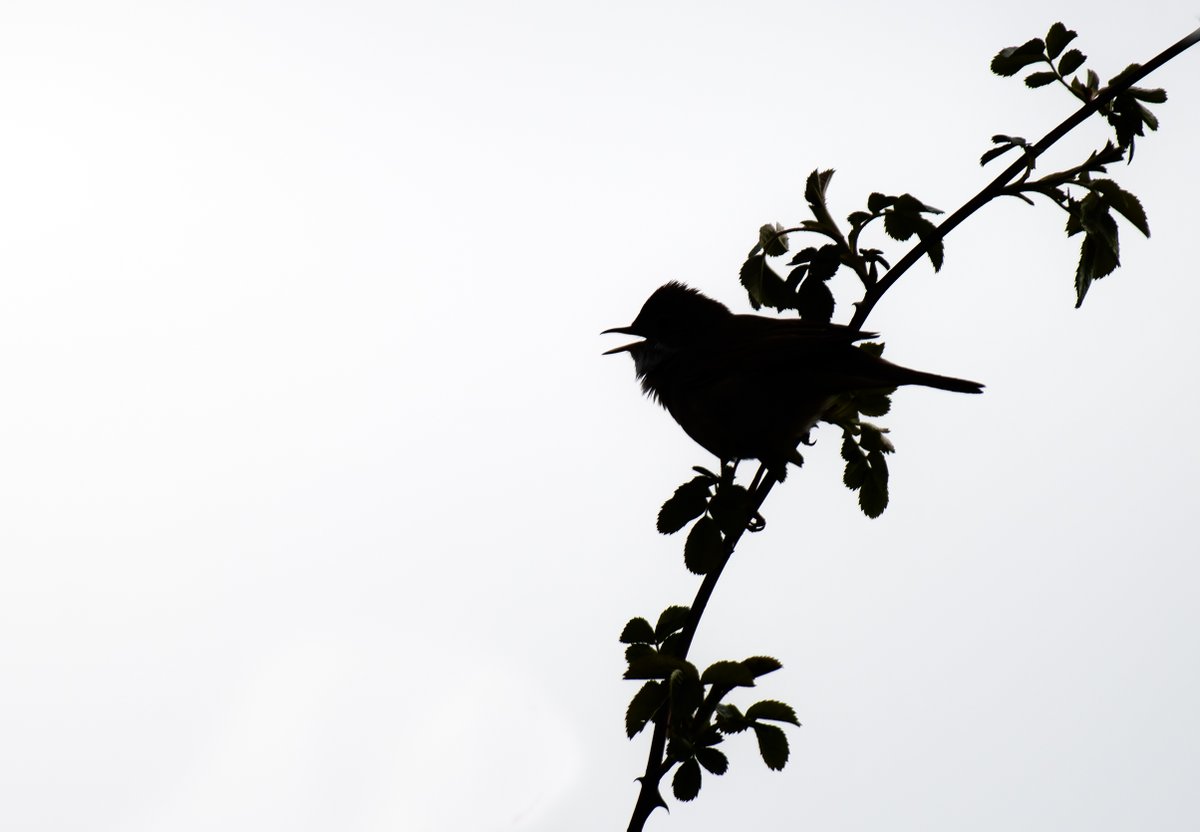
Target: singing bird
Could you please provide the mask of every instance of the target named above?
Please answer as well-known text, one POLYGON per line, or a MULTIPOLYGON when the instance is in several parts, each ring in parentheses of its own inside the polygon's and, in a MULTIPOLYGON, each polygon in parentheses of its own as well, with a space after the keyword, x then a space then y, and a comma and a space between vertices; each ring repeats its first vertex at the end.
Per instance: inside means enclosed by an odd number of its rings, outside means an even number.
POLYGON ((660 403, 691 438, 725 463, 754 458, 772 467, 802 461, 795 449, 841 394, 916 385, 963 393, 981 393, 983 384, 914 370, 883 360, 854 345, 878 335, 838 325, 733 313, 724 305, 683 284, 672 281, 653 292, 631 325, 602 332, 639 336, 641 340, 609 350, 605 354, 630 353, 643 390, 660 403))

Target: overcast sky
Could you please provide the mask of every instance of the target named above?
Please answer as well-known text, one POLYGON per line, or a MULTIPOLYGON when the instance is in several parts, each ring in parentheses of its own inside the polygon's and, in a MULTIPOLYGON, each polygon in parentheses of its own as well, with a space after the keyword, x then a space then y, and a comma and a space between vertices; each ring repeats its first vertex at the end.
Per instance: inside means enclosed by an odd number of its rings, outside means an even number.
MULTIPOLYGON (((803 220, 803 177, 832 166, 835 216, 860 208, 871 191, 906 192, 951 211, 988 180, 976 161, 994 132, 1037 138, 1074 108, 1068 94, 991 76, 990 56, 1066 21, 1103 78, 1159 52, 1198 23, 1180 3, 1040 4, 563 3, 8 2, 0 15, 0 827, 15 830, 584 830, 624 829, 647 742, 623 737, 622 624, 693 597, 678 539, 655 533, 656 508, 708 456, 639 392, 628 358, 600 356, 659 283, 682 279, 744 312, 736 273, 762 222, 803 220)), ((774 654, 785 666, 734 702, 782 698, 799 712, 788 768, 767 772, 746 736, 730 739, 731 772, 651 821, 652 830, 1193 830, 1200 827, 1200 628, 1197 514, 1195 162, 1200 140, 1200 51, 1192 50, 1148 80, 1172 95, 1132 166, 1112 171, 1147 206, 1153 239, 1123 227, 1123 268, 1072 309, 1076 251, 1054 206, 993 205, 950 236, 943 273, 915 267, 871 316, 896 362, 987 383, 979 398, 906 388, 893 401, 892 507, 868 521, 840 482, 837 435, 828 428, 764 509, 769 527, 740 547, 696 639, 694 661, 774 654)), ((1042 166, 1069 166, 1105 134, 1093 126, 1042 166)))

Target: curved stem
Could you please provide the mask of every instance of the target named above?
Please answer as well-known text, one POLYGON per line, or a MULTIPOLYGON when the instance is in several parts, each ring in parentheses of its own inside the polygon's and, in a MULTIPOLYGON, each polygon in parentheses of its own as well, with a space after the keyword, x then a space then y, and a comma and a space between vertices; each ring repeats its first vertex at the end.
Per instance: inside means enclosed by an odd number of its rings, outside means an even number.
MULTIPOLYGON (((627 832, 641 832, 646 820, 655 809, 664 805, 659 787, 662 778, 670 768, 662 763, 667 737, 667 719, 658 717, 655 722, 645 773, 640 778, 640 789, 627 832)), ((689 609, 687 620, 681 634, 678 658, 686 659, 700 621, 720 577, 745 529, 744 524, 726 538, 724 556, 714 569, 706 574, 689 609)), ((753 518, 777 481, 766 466, 761 466, 755 478, 760 484, 750 495, 750 506, 747 519, 753 518)))

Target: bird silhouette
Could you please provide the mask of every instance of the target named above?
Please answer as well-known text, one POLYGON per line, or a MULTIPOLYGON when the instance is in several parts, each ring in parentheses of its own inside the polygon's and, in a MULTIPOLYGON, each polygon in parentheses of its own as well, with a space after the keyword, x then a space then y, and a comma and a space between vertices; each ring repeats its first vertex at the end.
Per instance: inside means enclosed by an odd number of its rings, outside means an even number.
POLYGON ((683 284, 671 281, 653 292, 631 325, 604 331, 638 336, 641 340, 609 350, 605 354, 630 353, 643 390, 660 403, 691 438, 725 463, 752 458, 783 471, 787 461, 802 462, 795 449, 842 394, 916 385, 963 393, 981 393, 983 385, 976 382, 924 372, 895 365, 855 345, 878 335, 834 324, 733 313, 724 305, 683 284))

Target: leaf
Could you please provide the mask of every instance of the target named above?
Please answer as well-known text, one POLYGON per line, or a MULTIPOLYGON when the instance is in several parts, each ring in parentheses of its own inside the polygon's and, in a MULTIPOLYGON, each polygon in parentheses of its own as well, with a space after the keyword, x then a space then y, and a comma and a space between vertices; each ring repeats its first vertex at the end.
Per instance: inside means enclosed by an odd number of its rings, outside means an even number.
POLYGON ((804 196, 814 214, 819 218, 828 214, 826 202, 826 191, 834 173, 833 169, 811 172, 806 181, 804 196))
POLYGON ((1045 47, 1047 56, 1052 59, 1058 56, 1062 50, 1068 44, 1077 37, 1077 33, 1073 30, 1069 30, 1060 22, 1056 22, 1050 28, 1045 39, 1045 47))
POLYGON ((701 475, 679 486, 671 497, 662 505, 657 518, 657 530, 663 534, 673 534, 706 511, 709 498, 710 479, 701 475))
POLYGON ((729 535, 744 528, 751 518, 749 493, 744 487, 737 485, 721 485, 709 504, 709 512, 722 533, 729 535))
POLYGON ((886 431, 863 421, 860 426, 859 444, 862 449, 868 451, 879 451, 883 453, 891 453, 895 450, 893 444, 885 437, 886 431))
POLYGON ((624 644, 652 643, 656 642, 654 631, 647 620, 641 617, 636 617, 629 620, 622 631, 619 641, 624 644))
POLYGON ((696 750, 695 758, 706 770, 715 775, 723 775, 728 769, 728 759, 724 753, 713 748, 705 747, 696 750))
POLYGON ((672 724, 682 725, 699 706, 703 696, 703 690, 695 667, 689 663, 684 662, 684 666, 677 669, 668 678, 668 692, 672 724))
POLYGON ((868 209, 872 214, 877 215, 881 213, 895 202, 895 197, 888 196, 877 192, 874 192, 869 195, 867 203, 868 209))
POLYGON ((762 307, 762 287, 765 258, 764 254, 751 254, 743 264, 739 273, 739 280, 747 292, 752 308, 757 311, 762 307))
POLYGON ((788 742, 783 730, 776 726, 759 724, 756 723, 752 725, 755 732, 761 756, 768 767, 773 770, 780 770, 784 768, 789 756, 788 742))
POLYGON ((887 464, 882 452, 878 451, 871 451, 867 456, 869 469, 859 492, 859 505, 864 514, 873 519, 881 515, 889 503, 888 486, 888 480, 889 476, 887 464))
POLYGON ((704 575, 719 566, 725 554, 725 548, 723 539, 715 521, 706 516, 700 518, 691 529, 685 542, 684 557, 686 567, 695 574, 704 575))
POLYGON ((1051 70, 1046 72, 1036 72, 1031 74, 1025 78, 1025 84, 1031 88, 1038 88, 1052 83, 1057 80, 1058 76, 1051 70))
POLYGON ((638 660, 655 654, 659 652, 652 644, 646 643, 637 643, 628 645, 625 651, 626 662, 631 664, 638 660))
POLYGON ((753 309, 757 310, 764 306, 778 309, 788 308, 791 296, 782 278, 765 260, 762 254, 749 257, 741 269, 739 279, 748 294, 753 309))
POLYGON ((1001 146, 990 149, 983 154, 980 159, 980 165, 984 166, 989 162, 1017 146, 1013 144, 1006 144, 1001 146))
POLYGON ((692 800, 698 795, 701 785, 701 773, 700 766, 693 757, 681 763, 672 780, 672 789, 676 798, 683 802, 688 802, 692 800))
POLYGON ((836 303, 833 294, 826 282, 811 274, 802 284, 796 296, 796 308, 803 320, 819 323, 829 323, 832 319, 836 303))
POLYGON ((701 676, 701 684, 730 688, 737 687, 755 687, 754 675, 739 662, 729 661, 718 661, 708 667, 701 676))
POLYGON ((690 613, 689 607, 677 605, 672 605, 661 612, 655 627, 655 637, 657 641, 661 642, 669 635, 683 629, 690 613))
POLYGON ((849 214, 847 218, 848 221, 852 227, 859 227, 865 224, 874 218, 874 215, 870 213, 862 211, 854 211, 849 214))
POLYGON ((799 726, 800 724, 793 709, 785 703, 773 700, 763 700, 750 706, 745 713, 746 719, 757 720, 763 719, 790 723, 799 726))
POLYGON ((1086 195, 1080 204, 1080 221, 1084 230, 1089 237, 1094 237, 1109 248, 1115 259, 1119 254, 1118 228, 1109 211, 1109 206, 1095 191, 1086 195))
POLYGON ((643 685, 631 700, 626 712, 625 722, 627 737, 631 739, 638 734, 653 717, 658 708, 666 701, 666 691, 662 682, 650 681, 643 685))
POLYGON ((760 244, 767 256, 779 256, 787 252, 788 248, 787 235, 781 234, 783 226, 777 223, 763 225, 760 229, 760 244))
POLYGON ((925 204, 910 194, 906 193, 896 199, 895 210, 898 210, 913 213, 927 213, 940 214, 944 212, 931 206, 925 204))
POLYGON ((1086 55, 1077 49, 1071 49, 1065 53, 1059 62, 1058 69, 1060 75, 1065 76, 1072 74, 1081 67, 1086 60, 1086 55))
POLYGON ((766 656, 754 656, 746 659, 741 662, 742 666, 746 668, 755 678, 762 676, 780 669, 782 665, 779 661, 772 657, 766 656))
POLYGON ((919 218, 916 224, 916 231, 922 242, 926 245, 927 253, 935 272, 940 270, 944 262, 944 241, 934 225, 924 218, 919 218))
POLYGON ((1106 179, 1100 179, 1090 182, 1090 188, 1101 195, 1105 203, 1123 216, 1136 228, 1146 236, 1150 236, 1147 218, 1143 207, 1137 197, 1121 188, 1116 182, 1106 179))
POLYGON ((1160 88, 1150 89, 1131 87, 1129 92, 1135 99, 1149 103, 1161 104, 1167 102, 1167 94, 1165 90, 1160 88))
POLYGON ((1019 46, 1002 49, 991 61, 990 68, 994 73, 1003 77, 1010 77, 1016 74, 1026 66, 1044 60, 1044 42, 1040 39, 1033 39, 1019 46))
POLYGON ((682 636, 682 632, 677 632, 670 635, 661 642, 660 646, 660 650, 667 655, 676 656, 681 655, 682 636))
POLYGON ((883 416, 889 412, 891 407, 890 392, 883 390, 856 391, 853 395, 853 403, 858 412, 862 415, 875 418, 883 416))
MULTIPOLYGON (((1119 265, 1118 253, 1114 248, 1108 234, 1094 233, 1088 230, 1081 245, 1080 258, 1076 273, 1075 285, 1077 296, 1076 308, 1080 307, 1093 281, 1108 275, 1119 265)), ((1115 222, 1109 215, 1108 220, 1112 222, 1111 235, 1115 238, 1116 232, 1115 222)))
POLYGON ((915 232, 914 222, 915 218, 913 215, 892 210, 887 212, 883 215, 884 223, 884 228, 887 234, 898 241, 907 241, 915 232))
POLYGON ((726 734, 740 733, 750 727, 752 723, 744 717, 736 706, 728 704, 718 704, 715 709, 717 727, 726 734))

